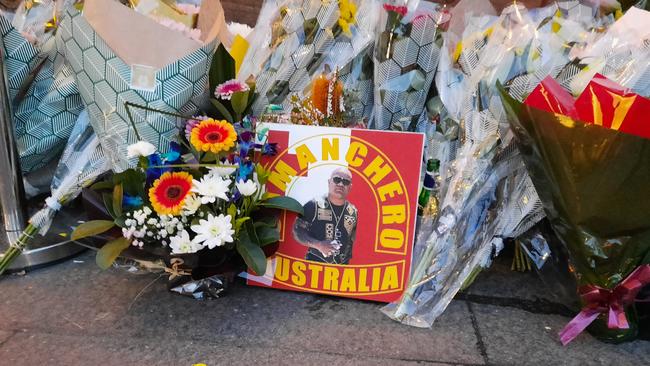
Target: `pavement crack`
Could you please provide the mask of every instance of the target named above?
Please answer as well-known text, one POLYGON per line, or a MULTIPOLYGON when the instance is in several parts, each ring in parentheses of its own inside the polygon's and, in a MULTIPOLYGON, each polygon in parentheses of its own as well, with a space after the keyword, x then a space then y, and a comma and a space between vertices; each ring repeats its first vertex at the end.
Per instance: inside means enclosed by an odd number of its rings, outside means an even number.
POLYGON ((490 364, 487 352, 487 349, 479 328, 477 319, 471 302, 466 302, 470 316, 471 321, 477 340, 477 346, 480 353, 486 365, 490 364))
POLYGON ((547 315, 559 315, 571 318, 577 313, 566 306, 561 304, 552 302, 544 299, 528 300, 516 298, 510 298, 489 296, 463 293, 458 293, 455 299, 472 303, 505 307, 511 307, 526 311, 531 313, 547 315))

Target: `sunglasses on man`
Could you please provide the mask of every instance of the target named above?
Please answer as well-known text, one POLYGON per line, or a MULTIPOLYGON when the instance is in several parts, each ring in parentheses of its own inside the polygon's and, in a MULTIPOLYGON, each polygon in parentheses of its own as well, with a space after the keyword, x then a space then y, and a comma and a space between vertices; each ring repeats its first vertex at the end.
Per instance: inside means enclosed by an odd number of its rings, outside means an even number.
POLYGON ((332 178, 333 183, 337 185, 340 184, 341 184, 344 186, 348 186, 351 184, 351 180, 344 178, 336 176, 332 178))

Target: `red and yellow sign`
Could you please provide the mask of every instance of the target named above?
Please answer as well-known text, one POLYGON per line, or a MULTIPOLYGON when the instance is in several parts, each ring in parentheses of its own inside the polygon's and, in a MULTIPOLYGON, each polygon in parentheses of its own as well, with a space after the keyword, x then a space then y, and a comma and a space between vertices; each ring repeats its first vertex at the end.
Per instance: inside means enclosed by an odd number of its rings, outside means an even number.
POLYGON ((266 189, 271 193, 291 196, 305 205, 306 215, 300 218, 292 214, 284 214, 281 220, 280 245, 276 255, 270 260, 267 272, 263 277, 249 276, 249 283, 283 289, 302 291, 388 302, 398 299, 405 287, 410 269, 423 147, 424 140, 422 134, 270 124, 269 141, 278 144, 278 154, 263 163, 272 172, 266 189), (315 241, 328 243, 333 240, 339 244, 340 252, 324 253, 308 244, 315 241))

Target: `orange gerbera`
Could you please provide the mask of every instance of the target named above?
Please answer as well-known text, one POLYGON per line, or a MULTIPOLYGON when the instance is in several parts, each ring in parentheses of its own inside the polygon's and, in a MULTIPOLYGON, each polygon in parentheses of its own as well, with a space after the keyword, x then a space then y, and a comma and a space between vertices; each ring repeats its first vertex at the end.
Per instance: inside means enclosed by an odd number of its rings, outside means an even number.
POLYGON ((161 215, 171 215, 178 216, 181 212, 186 198, 190 192, 192 187, 193 179, 191 175, 185 172, 174 172, 176 173, 166 172, 159 179, 155 181, 149 192, 149 199, 154 210, 161 215))
POLYGON ((202 121, 192 129, 190 140, 191 144, 199 151, 217 153, 230 150, 235 144, 237 136, 234 126, 226 121, 216 121, 212 119, 207 119, 202 121))

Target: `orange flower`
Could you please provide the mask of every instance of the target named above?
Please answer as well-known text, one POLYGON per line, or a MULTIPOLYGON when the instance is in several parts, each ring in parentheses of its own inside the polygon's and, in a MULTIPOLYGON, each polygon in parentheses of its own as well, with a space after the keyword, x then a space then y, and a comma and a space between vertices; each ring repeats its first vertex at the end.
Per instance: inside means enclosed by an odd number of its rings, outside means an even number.
POLYGON ((312 93, 311 100, 315 108, 319 110, 322 114, 327 115, 328 111, 328 100, 330 97, 330 88, 332 87, 331 83, 336 82, 331 91, 332 91, 331 100, 332 106, 331 114, 335 116, 340 113, 340 99, 343 93, 343 87, 339 80, 336 81, 330 80, 323 74, 314 80, 312 87, 312 93))
POLYGON ((154 210, 160 215, 171 215, 176 216, 180 214, 184 205, 185 200, 191 190, 193 182, 192 176, 185 172, 174 172, 176 173, 166 172, 159 179, 155 181, 149 192, 149 199, 154 210))
POLYGON ((237 137, 236 131, 232 125, 226 121, 216 121, 212 119, 207 119, 202 121, 192 129, 190 139, 191 144, 199 151, 217 153, 230 150, 235 144, 237 137))

